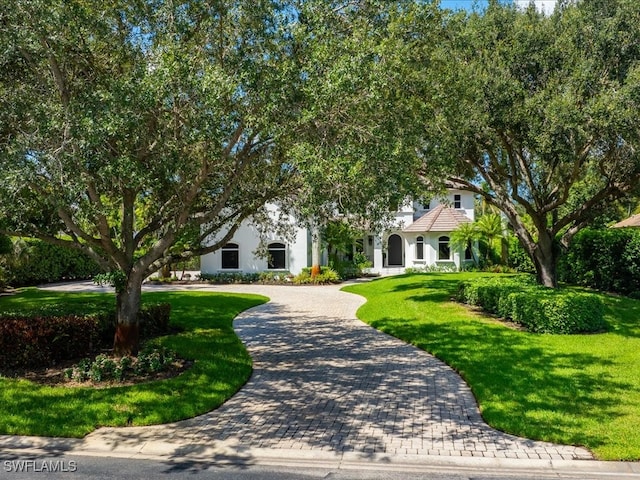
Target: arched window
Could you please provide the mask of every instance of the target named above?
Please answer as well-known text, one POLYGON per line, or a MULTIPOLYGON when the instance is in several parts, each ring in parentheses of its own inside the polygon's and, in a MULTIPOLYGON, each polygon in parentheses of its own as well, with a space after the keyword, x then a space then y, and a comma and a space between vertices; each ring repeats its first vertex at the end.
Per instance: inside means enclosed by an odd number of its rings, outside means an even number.
POLYGON ((416 259, 419 260, 423 260, 424 258, 424 237, 419 235, 416 239, 416 259))
POLYGON ((388 266, 402 266, 404 262, 403 261, 403 247, 402 249, 403 242, 402 238, 396 234, 391 234, 387 240, 388 244, 388 266))
POLYGON ((268 245, 268 255, 269 253, 268 268, 271 269, 286 269, 286 245, 282 243, 275 242, 268 245))
POLYGON ((451 251, 449 243, 449 236, 440 236, 438 240, 438 260, 451 260, 451 251))
POLYGON ((238 244, 232 243, 227 243, 221 250, 221 256, 222 260, 221 265, 222 269, 239 269, 239 248, 238 244))

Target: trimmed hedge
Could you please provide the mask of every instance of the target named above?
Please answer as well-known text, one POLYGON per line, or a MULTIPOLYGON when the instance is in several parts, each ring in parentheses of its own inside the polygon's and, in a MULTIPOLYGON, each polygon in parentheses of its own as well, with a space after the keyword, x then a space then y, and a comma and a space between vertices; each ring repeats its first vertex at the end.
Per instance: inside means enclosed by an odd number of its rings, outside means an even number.
POLYGON ((511 320, 524 326, 531 332, 541 333, 568 334, 598 332, 606 329, 604 318, 604 306, 599 296, 589 293, 575 292, 564 289, 550 289, 536 284, 533 276, 520 276, 516 277, 499 277, 483 278, 461 283, 458 299, 468 304, 480 306, 486 311, 511 320))
POLYGON ((264 271, 257 273, 233 272, 220 272, 208 274, 201 274, 200 279, 208 283, 217 284, 250 284, 254 283, 269 284, 285 284, 290 283, 293 276, 289 271, 264 271))
POLYGON ((99 265, 85 254, 77 250, 54 245, 35 239, 25 239, 27 247, 26 252, 7 272, 7 283, 13 286, 29 286, 66 280, 89 279, 102 271, 99 265))
POLYGON ((100 328, 97 316, 62 315, 64 316, 0 317, 0 368, 42 367, 52 365, 60 361, 87 356, 98 346, 100 335, 100 328))
POLYGON ((584 229, 576 234, 567 253, 561 260, 558 271, 561 280, 569 283, 586 286, 600 290, 620 293, 633 296, 640 297, 640 229, 628 228, 611 228, 602 230, 584 229))
MULTIPOLYGON (((115 313, 108 314, 83 315, 73 314, 41 314, 28 317, 8 314, 0 314, 0 369, 47 367, 61 361, 75 359, 88 356, 100 348, 112 348, 115 331, 115 313)), ((146 339, 168 334, 171 306, 167 303, 162 304, 144 305, 139 313, 140 331, 141 338, 146 339)))

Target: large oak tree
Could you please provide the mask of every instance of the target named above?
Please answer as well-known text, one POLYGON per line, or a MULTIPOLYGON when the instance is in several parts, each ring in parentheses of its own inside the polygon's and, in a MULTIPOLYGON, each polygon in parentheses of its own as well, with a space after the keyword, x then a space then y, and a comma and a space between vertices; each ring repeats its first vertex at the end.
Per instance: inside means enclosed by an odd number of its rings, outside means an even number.
POLYGON ((544 16, 531 8, 523 12, 493 1, 484 13, 451 15, 438 54, 422 57, 430 66, 425 71, 425 89, 422 95, 426 111, 423 153, 425 178, 437 176, 448 186, 472 191, 503 212, 535 265, 540 283, 556 287, 556 264, 561 245, 567 245, 575 234, 612 202, 638 189, 640 177, 640 125, 637 120, 640 99, 640 4, 629 0, 582 0, 560 5, 552 16, 544 16))
POLYGON ((169 262, 214 251, 230 240, 243 219, 268 222, 265 206, 271 202, 316 222, 340 212, 374 221, 387 217, 390 205, 402 198, 415 179, 403 165, 407 149, 389 110, 379 110, 379 105, 391 106, 401 93, 387 89, 384 72, 400 75, 401 56, 384 54, 390 25, 410 1, 395 2, 361 1, 181 0, 0 0, 0 168, 1 230, 83 250, 103 265, 116 286, 118 326, 114 346, 118 354, 135 350, 142 281, 169 262))
POLYGON ((213 251, 229 240, 242 220, 258 213, 266 203, 278 200, 297 187, 298 179, 284 154, 298 106, 299 78, 286 29, 288 11, 276 2, 125 0, 3 0, 0 4, 0 150, 3 226, 6 233, 32 236, 85 251, 112 273, 117 292, 117 330, 114 347, 121 354, 137 349, 137 320, 143 279, 170 261, 213 251), (226 231, 213 245, 206 245, 206 237, 226 231), (177 242, 191 235, 192 243, 177 242))

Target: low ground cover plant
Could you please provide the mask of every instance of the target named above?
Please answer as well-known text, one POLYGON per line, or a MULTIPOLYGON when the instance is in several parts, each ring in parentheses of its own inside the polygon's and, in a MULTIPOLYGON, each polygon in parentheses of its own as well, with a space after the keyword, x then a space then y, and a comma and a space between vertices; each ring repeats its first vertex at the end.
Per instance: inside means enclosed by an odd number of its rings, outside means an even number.
POLYGON ((86 358, 64 371, 64 375, 66 379, 82 383, 90 381, 96 383, 113 381, 122 382, 133 377, 139 378, 165 371, 175 363, 178 358, 177 353, 164 347, 159 347, 148 344, 136 357, 126 356, 116 358, 101 354, 92 359, 86 358))
POLYGON ((568 334, 598 332, 606 330, 606 323, 604 319, 604 304, 598 295, 592 293, 575 291, 564 288, 558 289, 546 288, 537 284, 534 277, 529 275, 518 275, 514 276, 499 276, 469 280, 461 283, 458 294, 458 299, 465 303, 482 307, 485 311, 513 321, 525 327, 531 332, 539 333, 568 334))

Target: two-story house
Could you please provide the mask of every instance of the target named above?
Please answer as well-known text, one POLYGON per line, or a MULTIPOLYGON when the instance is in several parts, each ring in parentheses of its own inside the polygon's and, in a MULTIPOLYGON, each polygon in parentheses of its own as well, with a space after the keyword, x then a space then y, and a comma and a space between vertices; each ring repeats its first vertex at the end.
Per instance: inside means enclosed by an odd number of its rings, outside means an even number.
MULTIPOLYGON (((407 201, 396 213, 392 228, 382 234, 365 234, 362 238, 354 239, 354 247, 365 254, 372 264, 370 272, 381 274, 403 273, 405 268, 440 267, 459 270, 463 263, 471 260, 470 252, 453 248, 450 242, 450 235, 460 224, 474 221, 474 194, 465 191, 451 190, 445 199, 433 200, 428 204, 417 201, 407 201)), ((298 225, 295 219, 290 217, 289 221, 294 225, 294 236, 286 239, 275 234, 266 233, 266 256, 255 254, 260 246, 260 233, 257 227, 250 222, 244 222, 236 232, 232 240, 219 250, 201 258, 201 270, 203 274, 242 272, 285 271, 297 274, 304 268, 312 265, 313 248, 315 243, 309 228, 298 225)), ((321 263, 326 264, 327 255, 324 251, 321 263)))

